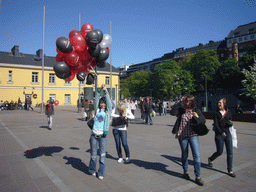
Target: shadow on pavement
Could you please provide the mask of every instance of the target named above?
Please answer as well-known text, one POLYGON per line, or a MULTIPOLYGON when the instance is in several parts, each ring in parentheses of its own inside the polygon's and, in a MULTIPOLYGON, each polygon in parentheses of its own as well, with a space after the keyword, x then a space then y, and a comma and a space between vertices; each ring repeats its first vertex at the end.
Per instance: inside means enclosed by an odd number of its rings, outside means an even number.
POLYGON ((48 129, 48 126, 39 126, 39 128, 43 128, 48 129))
POLYGON ((64 164, 71 164, 72 167, 89 175, 90 175, 89 170, 88 172, 89 167, 83 162, 82 161, 81 159, 77 158, 64 156, 63 159, 67 160, 68 161, 64 164))
MULTIPOLYGON (((168 159, 181 166, 182 166, 182 165, 181 161, 182 162, 181 158, 167 155, 161 155, 161 156, 166 158, 167 159, 168 159)), ((227 174, 229 173, 223 172, 223 171, 212 168, 209 167, 208 164, 204 163, 201 162, 201 167, 204 168, 215 171, 221 173, 229 175, 227 174)), ((188 160, 188 164, 190 165, 194 165, 194 162, 192 160, 188 160)))
POLYGON ((56 146, 45 147, 43 146, 41 147, 35 148, 28 150, 27 149, 24 153, 24 156, 27 158, 36 158, 43 155, 48 156, 52 156, 53 153, 57 153, 62 151, 64 148, 56 146))
POLYGON ((156 162, 152 162, 144 161, 136 159, 131 159, 130 163, 134 163, 133 164, 138 166, 140 167, 144 167, 146 169, 150 169, 163 172, 170 175, 177 177, 182 178, 182 174, 177 172, 171 171, 165 168, 169 166, 162 163, 156 162))

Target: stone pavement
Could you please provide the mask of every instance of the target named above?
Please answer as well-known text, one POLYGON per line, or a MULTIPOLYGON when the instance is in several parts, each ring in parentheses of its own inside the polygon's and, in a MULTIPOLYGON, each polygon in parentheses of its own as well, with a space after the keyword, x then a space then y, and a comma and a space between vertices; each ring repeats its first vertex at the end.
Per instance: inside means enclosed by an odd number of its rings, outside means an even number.
MULTIPOLYGON (((131 156, 131 164, 118 164, 116 150, 111 128, 108 137, 106 172, 104 179, 100 180, 88 174, 88 166, 90 158, 90 147, 89 143, 90 131, 85 122, 80 120, 81 115, 74 106, 69 107, 57 106, 53 120, 53 130, 47 130, 47 120, 44 114, 41 114, 37 107, 32 111, 17 110, 13 111, 0 111, 0 191, 22 191, 26 192, 35 191, 43 192, 60 191, 91 191, 95 192, 100 191, 104 192, 113 191, 133 192, 150 191, 219 191, 256 191, 256 150, 255 146, 256 124, 252 123, 233 122, 238 134, 238 149, 234 148, 234 156, 233 169, 238 177, 232 178, 226 174, 226 152, 214 161, 214 168, 210 169, 206 166, 208 157, 215 151, 214 134, 211 130, 208 135, 200 137, 201 159, 202 165, 201 176, 205 183, 204 187, 194 184, 194 178, 192 161, 189 162, 190 182, 181 178, 182 171, 180 155, 180 148, 177 139, 170 133, 176 119, 170 115, 153 117, 154 125, 145 125, 139 118, 140 114, 137 110, 135 115, 138 119, 133 120, 128 126, 128 140, 131 156)), ((211 128, 212 121, 208 120, 206 125, 211 128)), ((192 160, 191 151, 188 159, 192 160)))

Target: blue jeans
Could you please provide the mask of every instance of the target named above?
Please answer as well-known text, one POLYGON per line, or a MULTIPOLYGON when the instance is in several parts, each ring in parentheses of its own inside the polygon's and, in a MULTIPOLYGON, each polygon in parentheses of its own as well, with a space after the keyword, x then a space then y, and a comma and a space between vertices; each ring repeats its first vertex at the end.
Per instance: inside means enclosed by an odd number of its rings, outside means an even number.
POLYGON ((119 130, 113 129, 113 135, 115 140, 117 153, 119 158, 122 158, 122 153, 121 144, 121 140, 125 151, 126 157, 130 157, 129 146, 128 148, 127 139, 127 130, 119 130))
POLYGON ((194 162, 194 171, 196 178, 200 177, 200 170, 201 166, 200 157, 200 148, 199 143, 198 136, 192 136, 190 137, 178 138, 181 149, 182 155, 182 165, 184 172, 184 173, 188 173, 188 161, 189 143, 191 148, 194 162))
POLYGON ((48 122, 48 127, 51 128, 52 128, 52 116, 47 116, 48 122))
POLYGON ((214 161, 217 157, 221 156, 223 152, 224 144, 224 142, 226 146, 227 158, 227 168, 228 172, 232 172, 233 153, 233 150, 232 137, 230 133, 225 137, 222 137, 222 135, 215 135, 215 139, 216 147, 217 151, 209 158, 211 160, 209 161, 214 161))
POLYGON ((150 125, 152 122, 153 124, 152 117, 152 113, 150 112, 146 112, 145 115, 145 123, 148 124, 148 118, 149 120, 150 125))
POLYGON ((89 165, 89 172, 92 174, 96 172, 97 154, 98 148, 98 144, 99 146, 99 150, 100 154, 99 165, 98 176, 104 176, 105 174, 105 170, 106 156, 107 138, 95 138, 95 136, 91 135, 90 139, 91 153, 91 157, 89 165))

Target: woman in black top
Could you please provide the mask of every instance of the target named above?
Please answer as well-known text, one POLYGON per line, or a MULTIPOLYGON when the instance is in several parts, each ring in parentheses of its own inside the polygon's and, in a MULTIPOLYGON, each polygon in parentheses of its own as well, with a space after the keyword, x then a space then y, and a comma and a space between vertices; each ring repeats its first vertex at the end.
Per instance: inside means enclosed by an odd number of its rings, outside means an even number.
POLYGON ((228 109, 227 102, 226 98, 223 98, 218 101, 218 105, 217 106, 218 110, 214 113, 214 123, 215 139, 216 147, 217 151, 210 157, 208 159, 208 164, 210 167, 214 167, 213 166, 212 160, 213 162, 217 157, 221 156, 223 152, 224 144, 225 143, 227 155, 227 164, 228 174, 232 177, 236 177, 236 175, 232 172, 233 152, 232 137, 229 128, 232 124, 231 119, 232 115, 230 111, 228 109))

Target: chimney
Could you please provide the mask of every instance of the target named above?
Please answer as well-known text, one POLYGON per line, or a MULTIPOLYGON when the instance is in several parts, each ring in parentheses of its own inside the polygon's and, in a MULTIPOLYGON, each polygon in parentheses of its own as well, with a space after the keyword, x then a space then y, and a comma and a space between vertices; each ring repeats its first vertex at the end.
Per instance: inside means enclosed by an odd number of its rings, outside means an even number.
POLYGON ((39 58, 42 58, 42 49, 38 49, 40 50, 36 51, 36 53, 39 58))
POLYGON ((14 46, 11 50, 13 55, 16 56, 20 55, 19 54, 19 46, 18 45, 14 45, 14 46))

